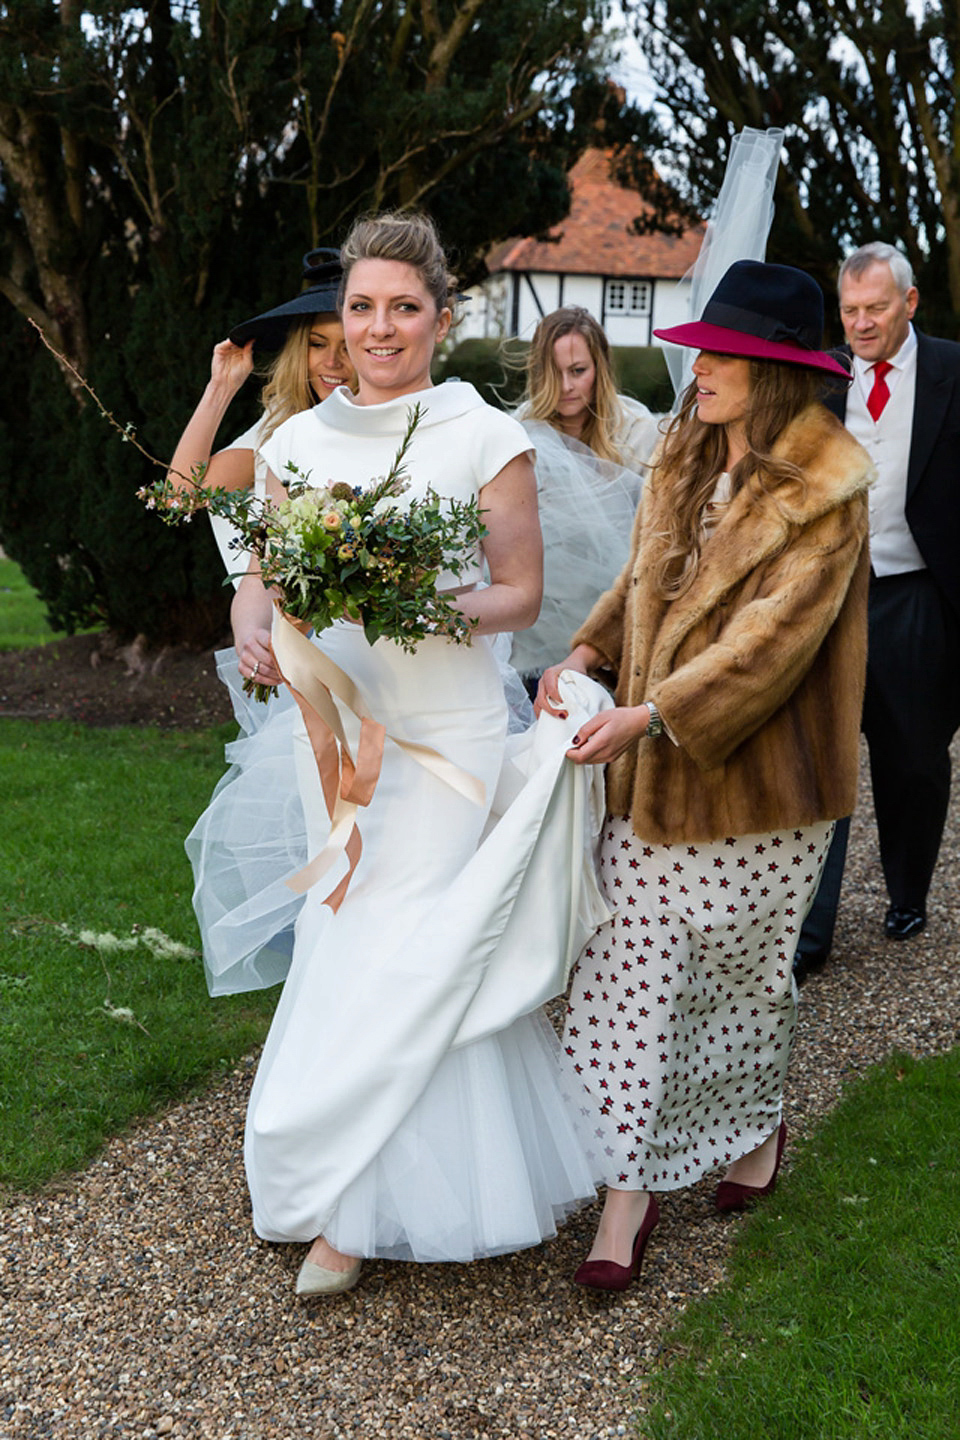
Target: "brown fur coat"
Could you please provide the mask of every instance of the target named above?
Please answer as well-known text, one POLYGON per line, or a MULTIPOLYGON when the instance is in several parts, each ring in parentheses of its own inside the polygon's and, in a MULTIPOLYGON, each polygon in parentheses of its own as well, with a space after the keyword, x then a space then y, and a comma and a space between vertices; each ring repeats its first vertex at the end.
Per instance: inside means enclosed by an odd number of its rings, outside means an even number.
POLYGON ((641 739, 607 768, 607 805, 612 814, 631 814, 636 835, 655 842, 702 841, 800 826, 849 814, 855 805, 858 765, 858 743, 866 657, 866 605, 869 568, 867 488, 874 474, 866 453, 825 408, 814 404, 784 430, 774 452, 802 468, 805 483, 783 482, 769 495, 747 485, 737 493, 703 547, 698 573, 684 594, 667 602, 655 585, 671 488, 670 475, 656 469, 648 482, 634 528, 632 555, 612 590, 601 597, 573 642, 593 645, 615 679, 617 704, 633 706, 653 700, 673 738, 641 739))

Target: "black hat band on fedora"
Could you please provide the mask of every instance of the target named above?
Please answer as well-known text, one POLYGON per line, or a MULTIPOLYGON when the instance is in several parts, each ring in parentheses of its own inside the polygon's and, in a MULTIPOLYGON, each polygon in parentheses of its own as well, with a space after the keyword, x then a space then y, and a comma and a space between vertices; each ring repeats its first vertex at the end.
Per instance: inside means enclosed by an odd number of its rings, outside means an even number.
POLYGON ((723 275, 703 310, 702 318, 652 332, 658 339, 700 350, 750 359, 782 362, 823 371, 850 383, 849 371, 832 356, 822 350, 823 295, 814 278, 797 268, 758 261, 743 260, 734 262, 723 275))
POLYGON ((811 351, 819 349, 821 336, 818 329, 810 325, 791 326, 776 318, 711 299, 705 307, 701 318, 703 322, 713 324, 779 343, 794 344, 811 351))
POLYGON ((313 287, 323 285, 334 285, 339 286, 342 275, 342 269, 339 250, 331 247, 319 247, 304 255, 302 265, 302 276, 304 281, 313 287))

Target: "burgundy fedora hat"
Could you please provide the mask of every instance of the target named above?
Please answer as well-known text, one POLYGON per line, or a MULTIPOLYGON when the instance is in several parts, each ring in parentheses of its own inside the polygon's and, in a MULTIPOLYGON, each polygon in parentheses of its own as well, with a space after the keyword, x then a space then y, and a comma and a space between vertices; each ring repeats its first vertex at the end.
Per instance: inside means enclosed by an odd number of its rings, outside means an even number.
POLYGON ((816 282, 804 272, 793 267, 754 261, 737 261, 726 271, 705 307, 700 320, 652 332, 668 343, 735 356, 785 362, 820 370, 850 380, 850 373, 838 360, 821 349, 824 312, 822 292, 816 282))

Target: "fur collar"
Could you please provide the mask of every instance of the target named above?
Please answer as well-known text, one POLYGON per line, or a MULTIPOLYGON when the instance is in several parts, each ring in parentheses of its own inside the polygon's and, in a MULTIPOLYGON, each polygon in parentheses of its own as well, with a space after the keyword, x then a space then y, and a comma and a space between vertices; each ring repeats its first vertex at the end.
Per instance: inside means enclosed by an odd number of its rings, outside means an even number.
POLYGON ((787 428, 774 448, 774 454, 795 464, 804 472, 806 486, 788 483, 779 487, 776 493, 780 504, 794 523, 807 524, 866 489, 875 480, 875 471, 866 453, 838 419, 821 404, 814 404, 801 413, 787 428))
MULTIPOLYGON (((754 570, 784 549, 792 526, 807 526, 865 492, 876 474, 865 451, 826 408, 817 403, 807 408, 788 426, 774 448, 774 453, 802 468, 804 482, 785 481, 769 494, 759 494, 745 485, 732 500, 703 549, 697 574, 689 589, 666 609, 658 649, 668 657, 687 634, 754 570)), ((663 527, 654 520, 647 532, 654 546, 659 546, 663 527)), ((663 506, 666 486, 656 486, 655 512, 663 506)), ((640 565, 653 567, 653 555, 645 557, 641 549, 640 565)))

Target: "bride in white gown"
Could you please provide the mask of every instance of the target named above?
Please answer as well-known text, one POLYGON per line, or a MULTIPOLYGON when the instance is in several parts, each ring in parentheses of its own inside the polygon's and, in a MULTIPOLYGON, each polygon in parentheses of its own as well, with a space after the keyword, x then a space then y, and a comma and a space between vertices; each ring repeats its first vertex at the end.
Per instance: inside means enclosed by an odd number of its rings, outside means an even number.
MULTIPOLYGON (((359 626, 339 621, 312 642, 349 677, 388 736, 373 802, 361 812, 362 856, 340 906, 326 893, 339 873, 308 889, 296 922, 291 966, 260 1064, 248 1111, 245 1155, 256 1233, 269 1240, 310 1242, 297 1291, 331 1294, 357 1282, 361 1257, 461 1261, 529 1246, 554 1233, 558 1218, 596 1192, 556 1079, 556 1037, 535 1006, 563 985, 564 963, 599 917, 586 834, 600 822, 597 790, 579 788, 563 758, 570 736, 539 730, 540 758, 505 786, 506 711, 499 672, 488 638, 533 622, 540 600, 541 547, 529 437, 517 422, 483 403, 470 384, 430 385, 430 361, 451 320, 445 260, 430 222, 415 216, 383 216, 356 224, 344 247, 343 315, 347 344, 360 381, 356 398, 344 388, 281 426, 262 449, 274 494, 290 461, 322 483, 334 478, 361 485, 388 469, 415 402, 423 412, 406 459, 413 493, 479 498, 488 533, 469 573, 438 580, 476 626, 471 646, 428 637, 412 656, 385 639, 370 647, 359 626), (465 796, 396 741, 430 747, 477 782, 484 798, 465 796)), ((253 572, 242 581, 234 602, 234 630, 241 673, 271 685, 282 679, 271 643, 271 598, 253 572)), ((295 721, 291 742, 312 853, 323 847, 330 825, 305 727, 295 721)))

